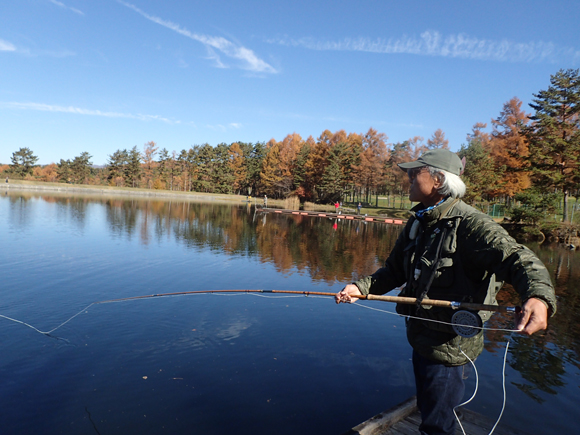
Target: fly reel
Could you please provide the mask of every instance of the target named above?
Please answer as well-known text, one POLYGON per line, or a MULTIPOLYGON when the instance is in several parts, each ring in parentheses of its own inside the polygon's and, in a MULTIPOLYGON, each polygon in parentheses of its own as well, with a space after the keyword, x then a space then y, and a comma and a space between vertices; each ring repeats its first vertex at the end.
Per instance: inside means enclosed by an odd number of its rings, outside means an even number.
POLYGON ((459 310, 453 314, 451 321, 453 330, 460 336, 467 338, 471 338, 478 334, 481 329, 483 325, 481 317, 476 313, 471 311, 463 310, 459 310))

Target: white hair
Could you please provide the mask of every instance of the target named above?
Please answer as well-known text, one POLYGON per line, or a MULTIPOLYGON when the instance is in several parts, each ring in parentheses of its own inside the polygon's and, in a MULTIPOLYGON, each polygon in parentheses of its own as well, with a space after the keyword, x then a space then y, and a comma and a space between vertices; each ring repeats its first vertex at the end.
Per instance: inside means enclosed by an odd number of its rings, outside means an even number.
POLYGON ((442 184, 438 191, 441 194, 445 196, 450 196, 454 198, 462 198, 465 194, 466 190, 466 186, 459 176, 456 175, 444 170, 428 166, 429 172, 432 177, 437 177, 442 184))

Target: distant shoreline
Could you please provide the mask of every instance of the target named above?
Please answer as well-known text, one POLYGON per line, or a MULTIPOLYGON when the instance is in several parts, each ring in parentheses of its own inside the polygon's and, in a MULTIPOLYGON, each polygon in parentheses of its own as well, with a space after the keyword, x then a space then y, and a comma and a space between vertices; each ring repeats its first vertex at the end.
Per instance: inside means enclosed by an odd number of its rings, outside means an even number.
MULTIPOLYGON (((137 188, 120 188, 108 186, 76 185, 71 185, 60 183, 48 183, 28 182, 20 180, 16 180, 8 183, 2 183, 2 190, 23 190, 41 192, 51 192, 72 193, 77 194, 82 193, 98 195, 133 196, 148 198, 178 198, 182 200, 200 200, 213 201, 236 202, 247 201, 247 196, 241 195, 192 192, 184 192, 160 190, 137 188)), ((261 204, 263 199, 255 198, 251 198, 257 203, 261 204)))

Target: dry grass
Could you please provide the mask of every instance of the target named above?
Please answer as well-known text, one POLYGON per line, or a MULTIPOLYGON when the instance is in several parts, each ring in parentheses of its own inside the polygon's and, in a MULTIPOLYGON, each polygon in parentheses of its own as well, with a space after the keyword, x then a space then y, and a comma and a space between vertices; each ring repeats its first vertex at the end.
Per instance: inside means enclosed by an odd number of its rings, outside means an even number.
POLYGON ((298 197, 299 196, 290 196, 284 200, 284 209, 289 210, 299 210, 300 206, 300 201, 298 197))

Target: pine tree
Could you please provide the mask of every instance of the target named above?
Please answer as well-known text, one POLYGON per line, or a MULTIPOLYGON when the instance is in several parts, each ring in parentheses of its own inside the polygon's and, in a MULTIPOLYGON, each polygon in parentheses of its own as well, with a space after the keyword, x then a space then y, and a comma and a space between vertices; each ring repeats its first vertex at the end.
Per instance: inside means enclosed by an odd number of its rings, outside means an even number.
POLYGON ((80 156, 75 157, 73 161, 69 165, 72 181, 75 183, 83 183, 87 182, 89 177, 91 173, 91 168, 92 162, 89 160, 93 157, 87 152, 82 152, 80 156))
POLYGON ((126 168, 125 167, 126 180, 131 183, 132 187, 138 187, 141 174, 141 154, 135 145, 129 152, 128 157, 126 168))
POLYGON ((534 122, 523 130, 529 142, 529 155, 528 160, 532 171, 533 181, 538 185, 542 185, 561 192, 564 196, 563 220, 568 221, 568 197, 580 184, 580 83, 579 70, 570 69, 559 71, 550 77, 550 85, 547 90, 534 94, 535 99, 530 105, 536 112, 529 118, 534 122))
POLYGON ((13 153, 11 159, 12 163, 10 166, 13 173, 23 177, 27 175, 32 173, 34 166, 38 160, 38 159, 29 148, 25 147, 26 148, 21 148, 17 151, 13 153))

